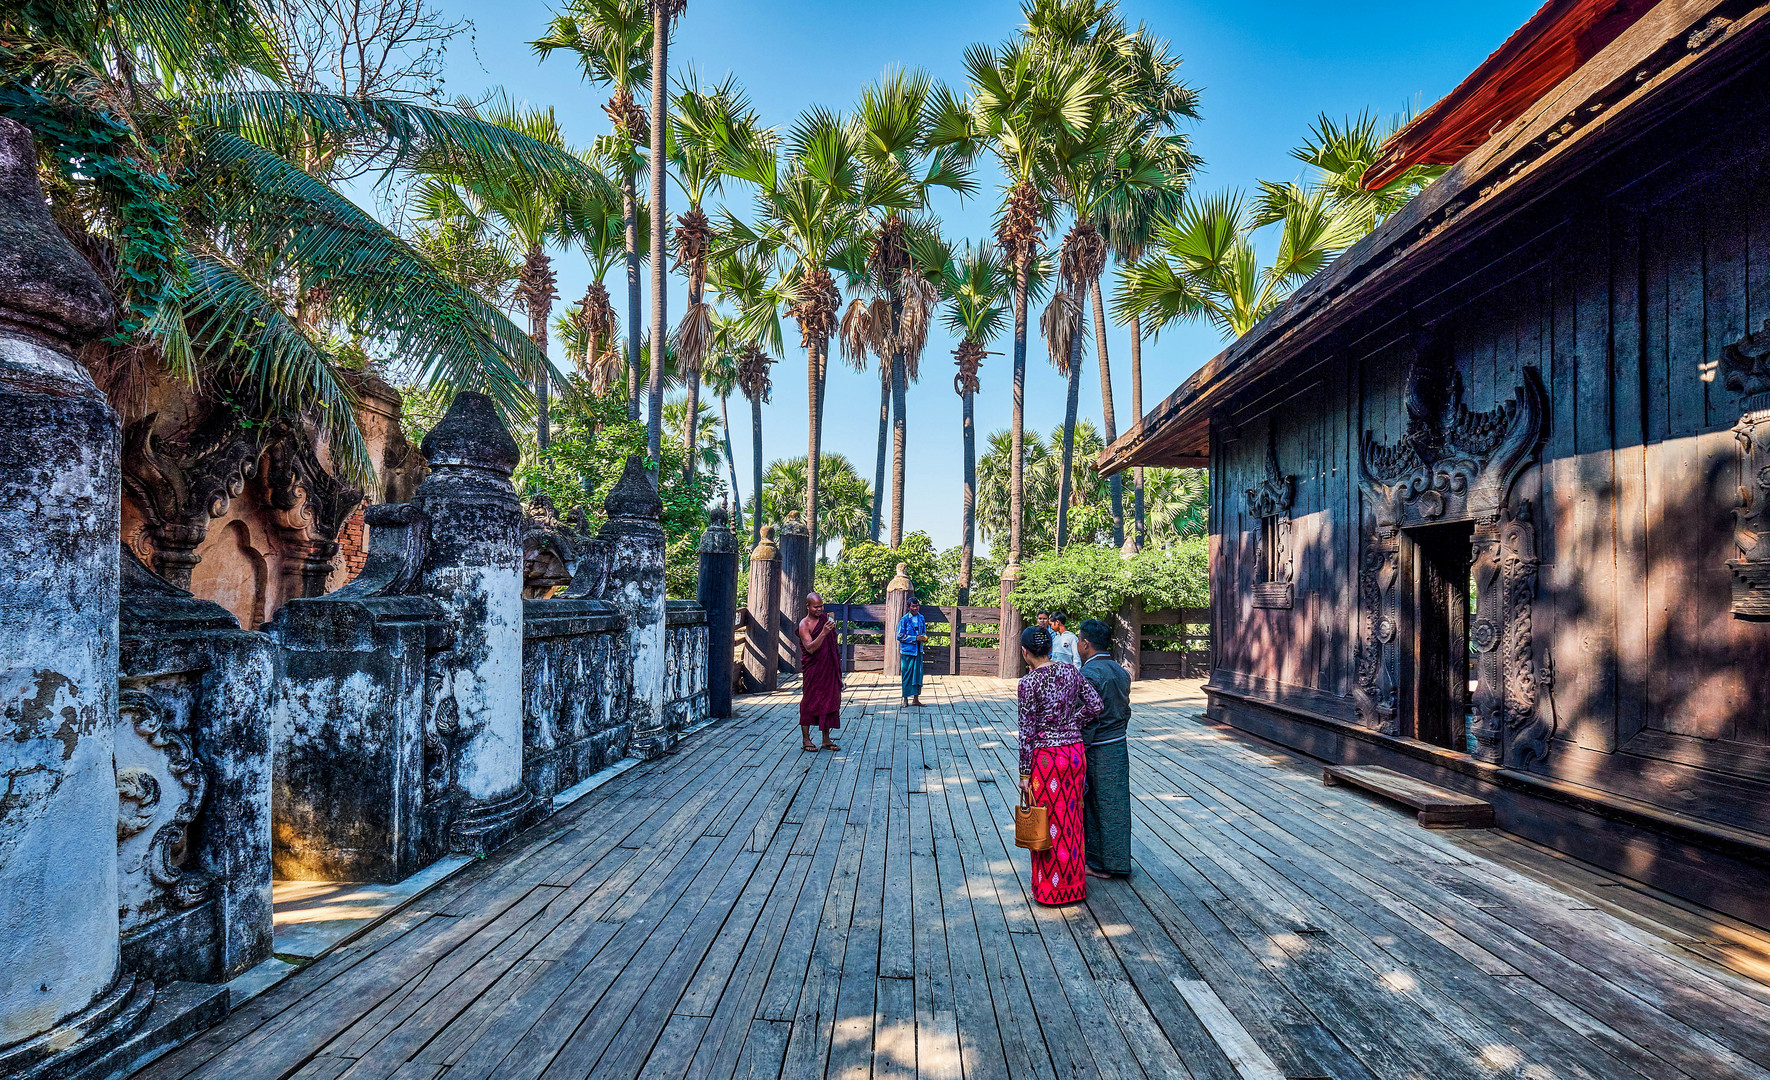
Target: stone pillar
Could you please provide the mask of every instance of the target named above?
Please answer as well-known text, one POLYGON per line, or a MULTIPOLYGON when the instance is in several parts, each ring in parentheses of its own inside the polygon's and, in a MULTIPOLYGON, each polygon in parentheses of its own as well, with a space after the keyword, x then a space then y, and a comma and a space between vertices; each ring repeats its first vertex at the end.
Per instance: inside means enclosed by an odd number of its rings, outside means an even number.
POLYGON ((535 802, 523 781, 522 652, 522 509, 510 480, 520 452, 488 396, 461 391, 421 447, 432 469, 414 496, 413 504, 430 522, 429 546, 415 592, 435 598, 454 632, 452 654, 439 662, 438 714, 453 713, 438 726, 452 731, 452 772, 458 795, 450 841, 455 850, 476 853, 493 849, 525 825, 535 802))
POLYGON ((734 653, 734 627, 736 610, 738 545, 727 523, 728 517, 725 507, 721 505, 712 509, 709 526, 699 544, 697 600, 706 613, 708 644, 708 716, 717 720, 732 716, 732 692, 734 653))
POLYGON ((603 502, 608 519, 598 536, 609 543, 609 569, 604 597, 622 611, 627 620, 626 631, 632 683, 628 706, 630 754, 650 760, 674 750, 677 735, 665 723, 666 637, 665 537, 660 521, 662 506, 653 479, 640 455, 630 455, 618 482, 603 502))
POLYGON ((899 562, 896 566, 895 575, 887 585, 885 601, 883 672, 888 678, 897 676, 900 667, 901 647, 896 637, 898 624, 907 611, 907 602, 912 593, 912 584, 907 576, 907 563, 899 562))
POLYGON ((108 324, 112 304, 100 281, 49 218, 30 130, 0 118, 0 417, 0 718, 0 765, 6 796, 0 803, 0 942, 5 942, 6 974, 0 981, 0 1073, 12 1074, 79 1045, 89 1008, 95 1015, 130 993, 128 976, 119 979, 118 838, 119 797, 113 769, 113 734, 118 698, 120 435, 118 419, 72 352, 108 324), (31 1042, 56 1027, 53 1038, 31 1042))
POLYGON ((780 613, 782 660, 795 674, 801 670, 802 660, 797 628, 807 611, 806 598, 813 589, 809 530, 802 522, 798 511, 790 511, 782 527, 779 543, 780 563, 779 609, 780 613))
POLYGON ((1000 607, 998 677, 1006 679, 1018 679, 1023 672, 1019 641, 1023 626, 1023 615, 1013 602, 1012 594, 1019 577, 1019 565, 1011 562, 1004 568, 1000 581, 1000 607))
POLYGON ((748 589, 749 619, 746 628, 746 650, 745 665, 751 686, 762 691, 772 691, 778 687, 779 603, 779 585, 781 574, 781 558, 774 540, 774 526, 765 524, 761 529, 761 538, 751 554, 748 589))

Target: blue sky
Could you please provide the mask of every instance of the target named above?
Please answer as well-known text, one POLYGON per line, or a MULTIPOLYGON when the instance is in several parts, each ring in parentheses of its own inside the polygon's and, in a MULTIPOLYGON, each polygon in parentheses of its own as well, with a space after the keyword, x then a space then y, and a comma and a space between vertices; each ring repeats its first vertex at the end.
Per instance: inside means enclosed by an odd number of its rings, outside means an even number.
MULTIPOLYGON (((1186 60, 1181 75, 1201 91, 1201 119, 1190 132, 1204 164, 1196 189, 1251 188, 1257 179, 1293 179, 1302 169, 1288 154, 1318 113, 1343 116, 1368 108, 1387 113, 1429 104, 1454 86, 1534 11, 1538 0, 1492 0, 1437 8, 1409 3, 1124 0, 1120 8, 1131 22, 1144 21, 1186 60)), ((785 127, 808 105, 847 108, 862 87, 892 65, 925 68, 937 78, 960 84, 963 49, 973 41, 997 42, 1019 26, 1019 5, 1005 0, 879 3, 796 0, 692 0, 671 47, 672 68, 690 64, 706 76, 738 75, 767 121, 785 127)), ((550 13, 548 0, 441 0, 446 12, 473 20, 473 36, 454 42, 449 55, 448 92, 473 95, 499 84, 517 98, 556 108, 569 140, 581 145, 607 130, 600 90, 580 83, 574 64, 561 54, 541 64, 526 43, 539 35, 550 13)), ((925 530, 942 548, 958 542, 961 451, 958 399, 951 389, 951 338, 940 332, 930 342, 920 383, 910 387, 907 530, 925 530)), ((878 382, 835 363, 828 387, 824 450, 844 453, 870 480, 877 437, 878 382)), ((763 415, 766 459, 807 453, 805 362, 794 332, 775 372, 774 400, 763 415)), ((1224 344, 1208 326, 1172 329, 1144 347, 1144 406, 1152 407, 1224 344)), ((1048 432, 1062 421, 1065 385, 1036 343, 1028 349, 1028 426, 1048 432)), ((1000 185, 992 163, 979 172, 983 191, 966 205, 952 199, 939 207, 946 235, 956 239, 987 236, 1000 185)), ((977 418, 980 436, 1009 424, 1008 357, 991 356, 983 371, 977 418)), ((1130 424, 1128 338, 1114 329, 1108 344, 1120 426, 1130 424)), ((740 482, 749 496, 748 405, 732 398, 740 482)), ((581 297, 588 273, 581 259, 564 253, 558 266, 562 296, 581 297)), ((1100 423, 1099 373, 1090 355, 1083 375, 1082 414, 1100 423)), ((679 282, 670 303, 673 323, 683 303, 679 282)))

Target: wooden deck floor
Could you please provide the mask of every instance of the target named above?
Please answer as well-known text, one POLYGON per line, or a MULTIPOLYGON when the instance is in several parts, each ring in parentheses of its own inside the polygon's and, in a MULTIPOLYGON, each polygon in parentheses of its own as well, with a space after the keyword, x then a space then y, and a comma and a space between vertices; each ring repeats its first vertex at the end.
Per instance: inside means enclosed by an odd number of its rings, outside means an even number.
POLYGON ((1770 991, 1712 961, 1747 969, 1766 955, 1764 936, 1725 919, 1672 905, 1496 833, 1441 834, 1419 830, 1409 813, 1321 783, 1316 767, 1198 722, 1197 683, 1138 684, 1133 749, 1137 874, 1131 882, 1092 883, 1088 902, 1057 910, 1028 903, 1025 858, 1008 835, 1015 769, 1011 685, 974 677, 930 680, 927 709, 898 711, 892 685, 854 677, 840 753, 801 754, 791 695, 742 698, 739 718, 696 735, 679 754, 632 770, 360 939, 239 1009, 229 1021, 138 1075, 148 1078, 462 1080, 560 1078, 858 1077, 1416 1078, 1770 1078, 1770 991))

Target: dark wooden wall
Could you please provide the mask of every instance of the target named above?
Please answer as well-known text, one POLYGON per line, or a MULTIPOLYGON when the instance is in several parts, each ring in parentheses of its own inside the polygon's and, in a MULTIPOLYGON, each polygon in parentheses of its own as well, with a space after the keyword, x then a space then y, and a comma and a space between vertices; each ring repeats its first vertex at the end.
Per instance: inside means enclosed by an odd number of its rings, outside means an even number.
POLYGON ((1404 398, 1414 347, 1404 327, 1429 318, 1448 340, 1470 409, 1485 410, 1511 397, 1527 366, 1539 370, 1550 397, 1546 436, 1539 458, 1513 488, 1534 510, 1541 564, 1532 618, 1538 669, 1546 678, 1539 705, 1557 724, 1545 775, 1708 822, 1770 834, 1770 624, 1737 619, 1728 610, 1739 453, 1733 432, 1742 406, 1717 373, 1722 349, 1770 321, 1770 162, 1761 120, 1730 131, 1720 110, 1693 121, 1686 146, 1647 140, 1623 151, 1587 184, 1521 222, 1456 280, 1424 281, 1411 310, 1361 328, 1362 340, 1339 342, 1232 404, 1232 421, 1213 423, 1213 587, 1217 599, 1215 686, 1349 723, 1359 625, 1357 571, 1360 549, 1359 435, 1367 429, 1392 444, 1407 425, 1404 398), (1244 510, 1243 491, 1264 475, 1269 423, 1282 472, 1294 475, 1295 603, 1288 611, 1252 605, 1259 522, 1244 510))

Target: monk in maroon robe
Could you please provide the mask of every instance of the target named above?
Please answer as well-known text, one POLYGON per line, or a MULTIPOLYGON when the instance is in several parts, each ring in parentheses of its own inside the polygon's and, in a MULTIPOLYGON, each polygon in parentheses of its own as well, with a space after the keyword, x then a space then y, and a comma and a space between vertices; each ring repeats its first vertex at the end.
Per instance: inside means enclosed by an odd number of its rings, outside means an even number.
POLYGON ((803 751, 814 752, 820 748, 811 741, 811 727, 819 727, 822 738, 822 749, 834 751, 841 749, 830 737, 831 730, 839 727, 842 681, 839 648, 835 640, 835 622, 826 614, 821 596, 813 592, 807 596, 807 615, 798 625, 797 631, 802 650, 802 697, 800 712, 803 751))

